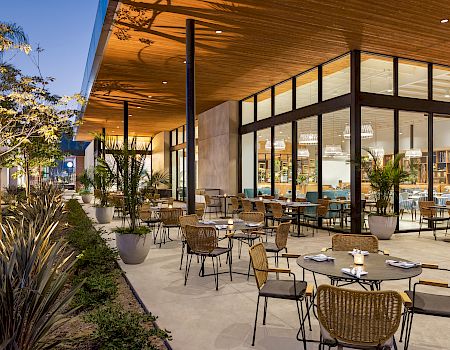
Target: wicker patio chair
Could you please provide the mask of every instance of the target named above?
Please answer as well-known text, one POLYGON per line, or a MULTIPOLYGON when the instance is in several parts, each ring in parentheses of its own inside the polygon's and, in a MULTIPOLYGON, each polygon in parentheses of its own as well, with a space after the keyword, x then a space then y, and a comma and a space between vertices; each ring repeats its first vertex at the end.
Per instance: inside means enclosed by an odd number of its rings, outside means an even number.
POLYGON ((209 195, 205 194, 204 196, 205 200, 205 212, 208 212, 210 215, 210 219, 212 214, 213 213, 217 214, 216 215, 221 212, 221 205, 220 201, 213 200, 209 195))
MULTIPOLYGON (((450 289, 450 280, 441 280, 419 279, 419 281, 414 284, 413 288, 405 291, 404 303, 405 311, 403 315, 402 328, 400 340, 401 342, 404 334, 405 334, 405 341, 404 350, 408 349, 412 327, 413 317, 416 314, 440 317, 450 318, 450 295, 442 295, 431 293, 426 293, 418 290, 419 287, 428 286, 450 289)), ((435 264, 426 264, 422 263, 422 269, 428 269, 437 270, 445 272, 450 272, 450 269, 440 268, 435 264)))
POLYGON ((192 215, 185 215, 180 217, 179 219, 181 230, 182 248, 180 266, 180 271, 181 269, 184 256, 184 252, 186 247, 186 233, 185 235, 187 225, 194 226, 198 225, 199 221, 198 215, 194 214, 190 214, 192 215))
MULTIPOLYGON (((331 249, 334 251, 351 251, 354 249, 358 249, 367 251, 370 253, 377 253, 381 252, 379 249, 379 242, 377 237, 373 235, 344 234, 336 234, 332 236, 332 245, 331 249)), ((382 252, 388 255, 387 250, 382 252)))
POLYGON ((268 225, 268 220, 273 218, 271 217, 273 217, 272 213, 267 211, 266 204, 262 201, 255 201, 256 211, 264 214, 264 219, 266 228, 268 225))
POLYGON ((310 306, 312 304, 313 290, 313 286, 308 284, 304 281, 297 281, 295 274, 288 269, 273 268, 269 268, 268 261, 265 249, 262 243, 258 243, 250 248, 249 252, 251 262, 254 272, 258 293, 257 305, 253 332, 252 347, 255 343, 256 329, 259 308, 260 298, 264 298, 264 306, 263 325, 266 324, 268 298, 284 299, 289 300, 295 300, 297 305, 297 309, 300 326, 299 335, 301 332, 304 345, 304 349, 306 350, 306 332, 304 322, 308 318, 310 328, 311 326, 309 314, 310 306), (287 274, 293 278, 288 280, 280 279, 268 279, 268 273, 287 274), (306 315, 302 304, 305 303, 306 309, 306 315))
POLYGON ((176 228, 179 234, 180 228, 180 223, 179 218, 182 216, 183 212, 182 208, 160 208, 160 216, 161 224, 158 231, 161 235, 160 239, 159 248, 161 245, 166 243, 166 239, 172 241, 170 237, 170 228, 176 228))
POLYGON ((275 224, 275 222, 280 223, 290 221, 292 220, 292 217, 286 214, 283 210, 283 206, 279 203, 270 203, 270 206, 272 214, 272 220, 275 224))
POLYGON ((195 203, 195 214, 197 215, 198 219, 198 220, 202 220, 204 216, 205 212, 205 203, 195 203))
POLYGON ((232 270, 231 247, 218 247, 218 238, 216 228, 209 226, 194 226, 188 225, 185 227, 185 231, 187 246, 187 257, 185 275, 185 284, 186 286, 193 254, 199 256, 201 260, 201 276, 205 276, 204 271, 204 267, 206 258, 211 257, 215 280, 216 290, 218 290, 219 262, 219 256, 227 253, 227 259, 229 267, 230 280, 232 280, 232 270))
MULTIPOLYGON (((283 222, 278 225, 276 229, 275 242, 264 242, 263 244, 266 252, 274 253, 275 264, 278 268, 279 262, 279 253, 284 250, 288 254, 287 245, 287 241, 290 229, 291 222, 283 222)), ((287 258, 287 265, 289 269, 289 261, 287 258)))
POLYGON ((241 200, 243 212, 252 212, 253 210, 253 204, 247 199, 243 199, 241 200))
POLYGON ((174 198, 171 197, 167 199, 167 205, 170 206, 172 205, 173 207, 174 202, 174 198))
POLYGON ((140 221, 148 225, 152 230, 154 244, 155 242, 158 229, 160 222, 159 213, 156 211, 153 212, 150 208, 150 204, 149 203, 145 203, 140 207, 139 212, 139 217, 140 221))
POLYGON ((402 296, 396 291, 361 291, 336 287, 328 285, 320 285, 317 291, 317 313, 320 326, 320 343, 327 346, 340 348, 347 347, 362 349, 397 349, 394 336, 400 324, 402 309, 402 296))
POLYGON ((433 230, 433 235, 435 240, 437 239, 436 232, 437 228, 437 224, 441 222, 447 222, 446 229, 446 234, 448 230, 450 218, 442 216, 437 216, 437 212, 436 208, 431 207, 437 205, 432 201, 419 201, 419 210, 420 214, 419 225, 420 225, 419 230, 419 238, 421 233, 423 220, 424 221, 428 222, 431 226, 433 230))
POLYGON ((230 210, 230 214, 235 215, 241 212, 242 211, 239 206, 239 201, 238 197, 231 197, 230 199, 231 203, 230 210))

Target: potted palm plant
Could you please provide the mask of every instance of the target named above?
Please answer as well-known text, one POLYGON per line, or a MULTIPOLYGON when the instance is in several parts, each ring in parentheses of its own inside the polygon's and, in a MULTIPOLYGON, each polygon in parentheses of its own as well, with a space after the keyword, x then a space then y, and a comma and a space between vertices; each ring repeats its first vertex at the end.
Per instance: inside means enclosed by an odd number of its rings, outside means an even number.
POLYGON ((365 170, 376 201, 376 213, 370 214, 368 218, 370 232, 380 239, 390 239, 396 228, 398 213, 394 213, 392 209, 391 202, 394 192, 394 188, 409 178, 409 173, 402 168, 401 161, 404 156, 403 154, 396 155, 393 159, 389 160, 386 164, 383 164, 383 159, 379 157, 370 149, 366 149, 374 161, 365 163, 365 170))
POLYGON ((94 187, 96 191, 96 197, 97 195, 100 203, 96 204, 95 213, 98 223, 102 224, 106 224, 111 222, 113 218, 114 212, 114 206, 110 205, 109 197, 109 193, 114 183, 115 179, 113 169, 109 165, 104 159, 99 158, 98 163, 94 169, 94 187))
POLYGON ((129 147, 123 147, 123 152, 112 152, 114 158, 117 165, 117 175, 123 187, 125 209, 128 214, 128 225, 115 228, 116 238, 116 244, 122 261, 127 264, 138 264, 143 262, 148 254, 152 240, 149 234, 151 230, 146 226, 139 226, 139 209, 142 203, 140 198, 139 191, 144 172, 145 160, 150 147, 150 143, 138 145, 136 138, 133 138, 129 147))
POLYGON ((85 169, 82 173, 78 178, 79 183, 84 187, 78 192, 81 196, 83 203, 88 204, 92 202, 94 197, 91 189, 94 182, 93 177, 93 173, 92 169, 85 169))

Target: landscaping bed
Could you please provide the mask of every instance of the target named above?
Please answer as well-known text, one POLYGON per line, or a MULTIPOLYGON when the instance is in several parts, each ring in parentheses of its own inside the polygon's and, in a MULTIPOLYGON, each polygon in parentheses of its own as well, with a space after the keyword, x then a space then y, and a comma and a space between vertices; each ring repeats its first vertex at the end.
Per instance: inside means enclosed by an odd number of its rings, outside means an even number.
POLYGON ((72 301, 72 306, 79 307, 69 322, 58 329, 58 333, 69 341, 59 346, 60 349, 81 349, 85 350, 98 349, 128 349, 132 350, 149 349, 167 349, 166 340, 170 339, 168 332, 158 329, 155 324, 156 317, 145 312, 131 291, 117 263, 117 252, 109 247, 99 233, 94 228, 91 221, 87 216, 78 201, 72 199, 67 202, 69 228, 65 232, 69 250, 74 250, 78 257, 71 283, 75 285, 84 281, 82 286, 72 301))

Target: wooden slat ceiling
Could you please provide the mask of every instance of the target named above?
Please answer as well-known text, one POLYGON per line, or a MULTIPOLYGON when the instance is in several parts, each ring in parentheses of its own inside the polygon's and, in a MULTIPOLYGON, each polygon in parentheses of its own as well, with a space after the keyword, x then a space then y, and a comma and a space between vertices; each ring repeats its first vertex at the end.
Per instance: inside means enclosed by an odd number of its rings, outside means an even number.
POLYGON ((122 100, 130 101, 130 133, 146 136, 184 124, 185 112, 185 67, 183 63, 185 52, 185 18, 195 18, 197 22, 197 52, 196 69, 197 113, 201 113, 227 100, 238 100, 353 49, 359 49, 450 65, 450 23, 441 24, 440 19, 450 17, 450 2, 433 0, 424 1, 414 0, 282 0, 242 0, 238 1, 202 0, 145 0, 139 1, 123 0, 105 50, 102 62, 77 136, 79 140, 93 139, 91 133, 106 127, 108 134, 122 134, 122 100))

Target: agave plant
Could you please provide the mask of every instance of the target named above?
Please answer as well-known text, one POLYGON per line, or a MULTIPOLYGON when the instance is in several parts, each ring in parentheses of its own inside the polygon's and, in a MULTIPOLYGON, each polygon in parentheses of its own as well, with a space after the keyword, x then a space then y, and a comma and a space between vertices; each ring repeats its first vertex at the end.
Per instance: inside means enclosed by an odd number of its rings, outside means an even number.
POLYGON ((170 185, 171 181, 171 179, 170 174, 166 171, 153 171, 150 173, 146 171, 144 173, 144 179, 145 177, 144 183, 146 188, 150 188, 154 190, 156 192, 159 186, 164 185, 170 185))
POLYGON ((0 243, 0 348, 6 350, 37 350, 50 349, 56 346, 61 340, 55 337, 54 330, 68 320, 71 313, 76 309, 69 308, 69 303, 79 288, 81 284, 68 291, 66 289, 68 278, 76 260, 72 256, 64 254, 65 246, 61 240, 55 241, 52 237, 57 227, 57 222, 44 229, 38 229, 33 225, 17 225, 13 223, 7 223, 2 226, 3 237, 0 243))

